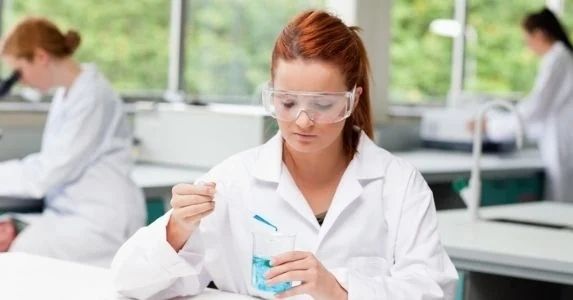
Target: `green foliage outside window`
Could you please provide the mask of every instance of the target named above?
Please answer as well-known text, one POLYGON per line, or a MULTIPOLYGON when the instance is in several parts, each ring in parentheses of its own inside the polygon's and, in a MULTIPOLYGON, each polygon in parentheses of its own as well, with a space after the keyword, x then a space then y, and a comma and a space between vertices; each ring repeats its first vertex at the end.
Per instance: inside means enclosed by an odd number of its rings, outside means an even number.
MULTIPOLYGON (((300 11, 311 8, 322 7, 324 1, 297 0, 279 1, 253 0, 194 0, 189 2, 186 53, 186 69, 185 79, 187 91, 193 94, 206 95, 243 96, 247 98, 257 91, 259 85, 270 79, 270 62, 272 49, 277 36, 286 23, 300 11)), ((231 101, 242 101, 239 99, 231 99, 231 101)))
POLYGON ((390 99, 394 102, 408 102, 412 103, 431 102, 439 102, 444 100, 450 85, 450 81, 452 54, 452 39, 434 34, 429 31, 430 22, 436 19, 451 19, 453 15, 454 1, 434 0, 395 0, 392 7, 391 22, 390 67, 390 99))
POLYGON ((466 73, 465 90, 484 92, 496 94, 506 94, 512 92, 526 93, 531 89, 535 75, 537 71, 538 60, 525 44, 521 27, 521 21, 529 13, 540 9, 544 6, 545 0, 498 1, 492 0, 472 0, 469 5, 468 24, 477 30, 477 44, 472 44, 468 42, 466 56, 466 60, 471 68, 473 60, 473 71, 470 67, 466 73))
MULTIPOLYGON (((201 97, 210 96, 217 101, 250 101, 258 86, 269 78, 271 51, 277 34, 293 15, 305 9, 316 7, 324 7, 326 0, 299 0, 277 1, 255 0, 188 0, 188 18, 186 26, 185 89, 188 93, 201 97)), ((20 18, 27 15, 41 15, 53 20, 63 29, 74 28, 80 32, 83 40, 77 55, 79 61, 95 61, 118 90, 125 91, 165 90, 167 83, 170 0, 111 1, 27 0, 5 0, 3 30, 8 30, 20 18)), ((453 19, 454 0, 394 0, 392 6, 390 57, 390 96, 394 103, 439 103, 444 101, 451 82, 452 38, 439 36, 429 31, 429 25, 434 19, 453 19)), ((468 10, 468 26, 477 33, 477 42, 468 41, 466 55, 466 71, 465 90, 472 92, 495 94, 526 93, 531 87, 537 68, 538 59, 524 45, 519 22, 527 12, 540 9, 544 4, 545 0, 470 0, 468 10)), ((566 0, 563 20, 569 30, 573 27, 573 19, 564 17, 573 14, 573 0, 566 0)))
POLYGON ((73 29, 79 30, 82 41, 76 57, 82 62, 95 62, 106 75, 117 89, 122 91, 147 90, 164 90, 167 85, 168 45, 170 8, 168 0, 107 1, 85 0, 74 1, 66 0, 4 0, 4 20, 3 27, 5 32, 24 16, 43 16, 55 22, 62 30, 73 29))
MULTIPOLYGON (((515 93, 523 95, 531 89, 539 60, 525 45, 520 23, 522 19, 527 13, 541 9, 545 5, 545 0, 517 0, 507 1, 485 0, 469 0, 468 5, 468 29, 477 33, 475 42, 468 38, 465 56, 466 64, 464 90, 474 93, 482 93, 506 96, 515 93)), ((393 4, 392 19, 391 67, 390 71, 391 77, 390 88, 392 101, 396 103, 437 103, 445 101, 450 84, 452 38, 438 36, 428 30, 430 22, 435 19, 453 19, 454 1, 432 0, 395 0, 393 4)), ((571 34, 573 27, 573 19, 564 17, 573 14, 573 0, 565 0, 565 14, 561 17, 571 34)))

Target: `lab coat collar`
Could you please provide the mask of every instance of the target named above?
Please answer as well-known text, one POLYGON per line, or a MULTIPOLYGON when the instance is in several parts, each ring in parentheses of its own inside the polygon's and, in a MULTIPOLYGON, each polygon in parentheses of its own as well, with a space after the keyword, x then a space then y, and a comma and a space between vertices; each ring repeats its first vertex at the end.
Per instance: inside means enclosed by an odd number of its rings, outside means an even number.
MULTIPOLYGON (((381 149, 362 131, 356 154, 348 167, 354 167, 353 174, 357 179, 374 179, 383 177, 386 171, 385 167, 390 159, 390 155, 386 151, 381 149)), ((255 178, 265 181, 278 183, 281 177, 282 168, 283 164, 282 160, 283 140, 280 130, 278 133, 260 148, 259 154, 255 162, 254 173, 255 178)))
POLYGON ((563 42, 559 41, 555 41, 548 53, 549 54, 560 52, 566 50, 568 50, 563 42))
POLYGON ((368 179, 377 179, 385 176, 387 167, 391 159, 390 153, 380 148, 362 131, 357 151, 352 162, 355 163, 356 172, 355 174, 356 178, 363 180, 368 179))
POLYGON ((363 132, 361 132, 360 142, 357 148, 358 151, 344 173, 341 179, 319 232, 317 247, 316 251, 341 214, 363 194, 364 187, 367 183, 377 179, 383 178, 386 174, 387 166, 390 164, 391 156, 388 152, 380 148, 363 132))
POLYGON ((551 61, 555 60, 555 57, 559 56, 560 53, 564 51, 568 51, 564 43, 560 41, 556 41, 549 50, 543 56, 540 62, 542 66, 546 66, 551 63, 551 61))
MULTIPOLYGON (((72 98, 76 97, 78 93, 84 92, 84 88, 86 84, 94 80, 94 75, 97 71, 96 65, 92 63, 84 63, 80 65, 81 71, 67 91, 63 88, 59 89, 60 94, 61 92, 62 99, 72 98)), ((67 101, 63 102, 66 103, 67 101)))
POLYGON ((391 157, 388 153, 375 145, 363 131, 361 135, 357 153, 345 171, 338 186, 323 224, 319 226, 311 209, 287 169, 282 162, 282 152, 283 140, 279 131, 271 140, 261 147, 255 166, 254 176, 260 180, 278 183, 277 192, 281 197, 319 233, 319 240, 317 247, 333 225, 340 214, 363 193, 363 184, 371 180, 382 178, 385 174, 387 166, 391 157))
POLYGON ((254 172, 254 177, 260 180, 278 183, 281 175, 282 165, 282 154, 283 140, 280 131, 277 134, 264 144, 260 149, 255 163, 254 172))

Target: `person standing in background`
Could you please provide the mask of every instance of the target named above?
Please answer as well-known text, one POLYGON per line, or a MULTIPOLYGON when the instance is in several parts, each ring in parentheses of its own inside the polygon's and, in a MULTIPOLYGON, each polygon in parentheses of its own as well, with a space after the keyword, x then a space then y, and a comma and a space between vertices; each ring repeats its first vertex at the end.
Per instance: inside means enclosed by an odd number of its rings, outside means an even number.
MULTIPOLYGON (((573 47, 564 28, 554 14, 549 9, 545 8, 540 11, 526 16, 522 24, 527 45, 534 53, 542 58, 539 66, 539 70, 532 90, 526 98, 519 102, 517 109, 524 122, 527 137, 537 142, 545 167, 546 177, 548 181, 546 199, 551 200, 573 202, 573 131, 571 127, 573 120, 573 47)), ((516 129, 514 120, 510 116, 504 115, 491 116, 486 120, 485 127, 488 137, 494 141, 506 140, 512 137, 516 129)))

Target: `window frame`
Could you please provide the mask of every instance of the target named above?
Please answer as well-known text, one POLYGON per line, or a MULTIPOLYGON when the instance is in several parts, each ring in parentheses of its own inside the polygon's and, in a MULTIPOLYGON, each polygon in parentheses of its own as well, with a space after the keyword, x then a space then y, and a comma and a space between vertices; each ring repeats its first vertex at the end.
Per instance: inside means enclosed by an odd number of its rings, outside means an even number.
MULTIPOLYGON (((134 92, 118 91, 129 102, 137 100, 174 102, 182 102, 191 100, 192 95, 185 93, 184 75, 186 70, 185 62, 186 26, 189 10, 188 0, 171 0, 170 5, 168 71, 167 86, 165 90, 142 90, 134 92)), ((466 48, 466 37, 462 34, 454 39, 452 56, 450 88, 445 102, 438 104, 401 104, 388 101, 379 105, 384 106, 375 110, 375 117, 379 121, 390 115, 418 115, 425 110, 442 106, 455 106, 459 95, 464 92, 464 75, 466 48)), ((373 3, 379 0, 353 0, 349 1, 333 0, 327 0, 327 8, 336 12, 350 23, 372 30, 374 26, 369 26, 370 19, 379 18, 380 12, 376 10, 369 10, 370 7, 380 7, 373 3)), ((375 99, 380 98, 388 99, 388 87, 389 83, 388 72, 390 65, 388 51, 390 46, 384 46, 388 49, 382 49, 388 59, 377 61, 377 65, 373 66, 374 80, 378 85, 375 99)), ((462 24, 462 33, 467 29, 467 12, 470 0, 454 0, 454 14, 453 18, 462 24)), ((366 44, 374 44, 377 49, 382 45, 389 45, 389 32, 392 28, 388 28, 388 32, 384 35, 364 39, 366 44)), ((565 0, 546 0, 546 5, 561 15, 564 10, 565 0)), ((4 32, 3 23, 5 8, 5 2, 0 0, 0 33, 4 32)), ((382 0, 384 7, 391 11, 392 0, 382 0)))
MULTIPOLYGON (((450 89, 444 102, 437 104, 431 104, 427 103, 421 104, 413 104, 389 103, 389 115, 398 117, 403 116, 420 116, 427 110, 435 109, 437 107, 454 107, 460 105, 461 97, 465 91, 464 86, 466 78, 465 79, 466 49, 467 38, 465 34, 461 34, 454 38, 452 53, 450 89)), ((454 15, 452 19, 463 25, 460 32, 466 32, 468 26, 468 11, 471 0, 452 0, 454 3, 454 15)), ((565 0, 545 0, 545 4, 559 15, 563 15, 565 8, 565 0)))

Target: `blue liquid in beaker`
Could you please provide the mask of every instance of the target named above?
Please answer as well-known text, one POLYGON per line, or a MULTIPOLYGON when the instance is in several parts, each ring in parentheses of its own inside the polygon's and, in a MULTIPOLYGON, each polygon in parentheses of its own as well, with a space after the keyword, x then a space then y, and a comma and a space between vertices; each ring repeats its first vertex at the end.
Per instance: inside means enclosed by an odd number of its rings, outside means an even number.
POLYGON ((271 268, 270 263, 270 259, 261 257, 253 256, 252 263, 252 280, 253 286, 259 290, 267 292, 280 293, 285 291, 292 287, 292 282, 285 282, 269 286, 265 282, 266 280, 264 276, 269 270, 271 268))

